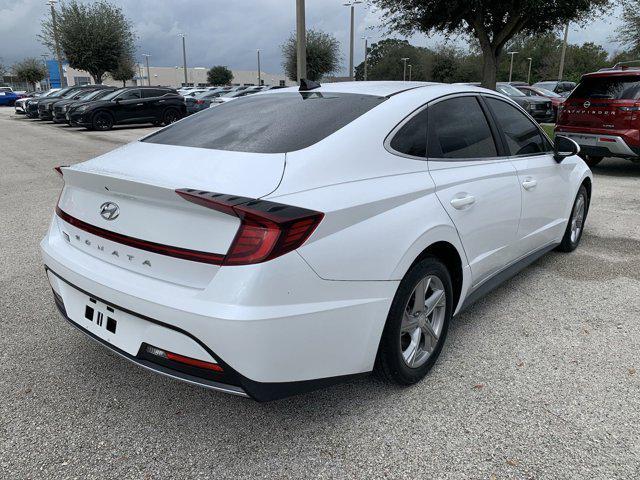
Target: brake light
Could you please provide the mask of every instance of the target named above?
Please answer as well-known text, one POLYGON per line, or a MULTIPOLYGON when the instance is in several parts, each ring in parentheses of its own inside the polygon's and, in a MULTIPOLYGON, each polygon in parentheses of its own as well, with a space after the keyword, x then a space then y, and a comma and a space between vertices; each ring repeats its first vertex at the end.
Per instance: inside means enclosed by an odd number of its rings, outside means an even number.
POLYGON ((320 212, 273 202, 191 189, 179 189, 175 192, 186 200, 220 212, 238 217, 241 221, 240 227, 221 265, 246 265, 264 262, 283 255, 300 247, 311 236, 325 215, 320 212))
POLYGON ((61 165, 63 166, 58 166, 54 167, 54 170, 61 176, 59 177, 63 177, 63 173, 62 168, 64 168, 69 167, 66 165, 61 165))
POLYGON ((216 363, 208 362, 181 355, 168 351, 150 345, 146 345, 146 352, 151 355, 189 366, 210 370, 217 372, 223 372, 223 368, 216 363))
POLYGON ((196 104, 200 105, 205 103, 204 100, 199 99, 199 100, 196 101, 196 104))

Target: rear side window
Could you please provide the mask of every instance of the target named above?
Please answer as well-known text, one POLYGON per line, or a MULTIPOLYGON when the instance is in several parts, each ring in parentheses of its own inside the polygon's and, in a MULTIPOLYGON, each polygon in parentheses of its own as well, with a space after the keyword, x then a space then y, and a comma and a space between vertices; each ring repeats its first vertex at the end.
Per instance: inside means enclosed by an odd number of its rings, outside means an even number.
POLYGON ((464 159, 474 159, 496 157, 497 153, 495 142, 485 115, 475 97, 458 97, 438 102, 429 108, 428 147, 428 157, 433 158, 464 159))
POLYGON ((222 150, 261 153, 283 153, 303 149, 320 141, 345 126, 384 101, 385 97, 346 93, 303 92, 253 95, 242 98, 235 99, 186 118, 145 138, 143 142, 222 150))
POLYGON ((168 90, 160 89, 143 89, 142 92, 143 98, 149 98, 160 97, 170 92, 166 91, 168 90))
POLYGON ((427 125, 428 110, 424 109, 413 117, 398 130, 389 145, 394 150, 400 153, 412 156, 421 157, 426 157, 427 131, 427 125))
POLYGON ((486 98, 487 103, 493 112, 500 129, 504 134, 509 152, 509 156, 532 155, 550 151, 552 148, 548 141, 544 138, 539 129, 528 117, 515 107, 504 101, 492 98, 486 98))
POLYGON ((572 98, 589 98, 610 99, 623 100, 621 99, 636 100, 640 99, 640 77, 636 76, 611 76, 609 77, 588 77, 583 79, 571 95, 572 98))

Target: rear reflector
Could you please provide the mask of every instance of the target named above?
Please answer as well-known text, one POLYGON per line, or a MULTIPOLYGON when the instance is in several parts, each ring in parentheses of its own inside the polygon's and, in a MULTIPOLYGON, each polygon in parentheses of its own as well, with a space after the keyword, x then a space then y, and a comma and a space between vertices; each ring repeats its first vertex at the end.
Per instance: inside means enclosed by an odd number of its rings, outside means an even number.
POLYGON ((614 143, 617 141, 614 139, 605 137, 601 137, 600 139, 599 137, 599 141, 604 142, 614 143))
POLYGON ((223 368, 219 364, 204 361, 184 356, 149 345, 148 344, 145 351, 151 355, 193 367, 206 369, 218 372, 223 372, 223 368))
POLYGON ((188 201, 220 212, 238 217, 242 221, 239 229, 221 265, 246 265, 264 262, 285 254, 300 247, 310 236, 324 217, 323 213, 298 207, 267 201, 190 189, 179 189, 175 192, 188 201))
POLYGON ((68 167, 67 165, 64 165, 60 166, 54 167, 54 170, 62 177, 63 177, 63 173, 62 168, 64 168, 68 167))

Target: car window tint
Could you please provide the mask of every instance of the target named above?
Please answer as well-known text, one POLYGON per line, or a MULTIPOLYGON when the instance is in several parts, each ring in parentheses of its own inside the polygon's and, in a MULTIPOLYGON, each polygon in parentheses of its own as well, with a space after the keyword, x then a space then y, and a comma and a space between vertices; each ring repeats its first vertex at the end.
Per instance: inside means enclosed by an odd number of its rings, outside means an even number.
POLYGON ((129 90, 124 92, 117 97, 118 100, 126 100, 137 99, 141 98, 140 91, 140 90, 135 89, 137 90, 129 90))
POLYGON ((588 77, 584 78, 572 93, 572 98, 584 98, 621 99, 636 100, 640 99, 640 78, 637 76, 613 76, 611 77, 588 77))
POLYGON ((549 151, 551 146, 541 133, 537 125, 518 109, 504 101, 493 98, 485 98, 493 112, 499 127, 503 131, 507 144, 508 152, 511 156, 536 154, 549 151))
POLYGON ((389 145, 395 151, 408 155, 419 157, 426 157, 427 131, 427 120, 428 110, 424 109, 413 117, 400 128, 393 138, 389 145))
POLYGON ((143 88, 142 93, 143 98, 150 98, 159 97, 165 94, 167 90, 153 89, 144 89, 143 88))
POLYGON ((288 92, 258 95, 251 95, 221 104, 213 108, 204 110, 196 116, 188 117, 145 138, 143 142, 223 150, 262 153, 283 153, 303 149, 320 141, 353 121, 368 111, 386 100, 385 97, 349 93, 309 92, 288 92))
POLYGON ((429 107, 428 146, 428 157, 435 158, 470 159, 496 157, 497 153, 495 142, 486 118, 476 98, 470 97, 459 97, 441 101, 429 107))

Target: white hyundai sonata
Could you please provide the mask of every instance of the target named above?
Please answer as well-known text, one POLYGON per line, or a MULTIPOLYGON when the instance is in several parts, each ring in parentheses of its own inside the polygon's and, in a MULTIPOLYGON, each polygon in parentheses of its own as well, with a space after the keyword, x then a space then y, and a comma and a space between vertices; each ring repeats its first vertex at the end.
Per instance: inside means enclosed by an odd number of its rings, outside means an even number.
POLYGON ((322 85, 312 84, 249 96, 196 114, 137 141, 87 162, 59 169, 65 183, 48 233, 40 246, 58 310, 73 326, 129 360, 154 371, 203 386, 264 401, 285 397, 374 371, 399 385, 413 384, 425 376, 441 352, 452 316, 549 250, 573 251, 580 242, 591 196, 592 174, 577 154, 580 148, 569 139, 557 137, 555 146, 529 115, 511 100, 492 91, 467 86, 402 82, 353 82, 322 85))

